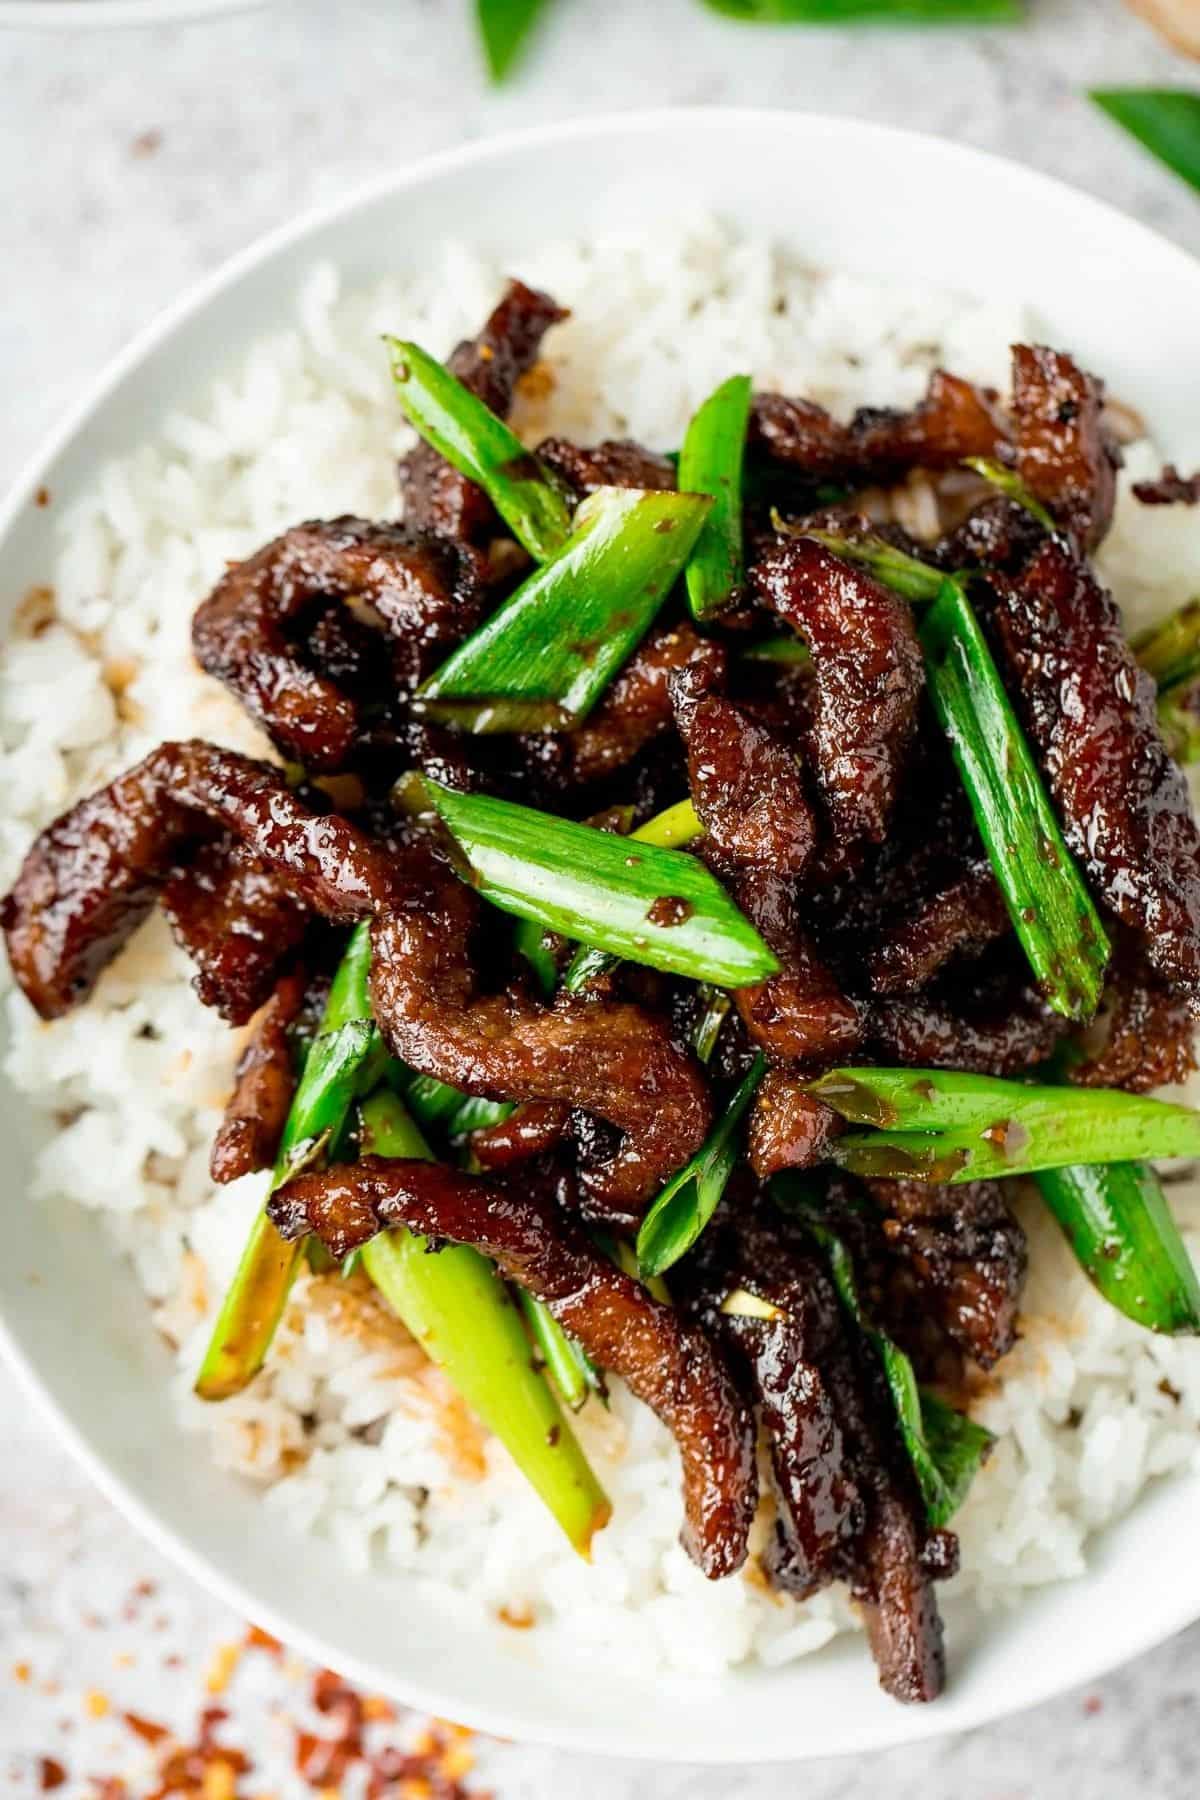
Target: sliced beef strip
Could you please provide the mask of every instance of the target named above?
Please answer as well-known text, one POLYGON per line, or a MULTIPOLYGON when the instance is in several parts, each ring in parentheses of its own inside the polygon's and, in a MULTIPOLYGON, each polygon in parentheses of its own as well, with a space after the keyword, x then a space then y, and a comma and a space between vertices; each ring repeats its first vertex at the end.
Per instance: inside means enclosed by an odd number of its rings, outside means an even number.
POLYGON ((1155 683, 1139 666, 1125 637, 1116 604, 1088 567, 1063 540, 1046 540, 1019 576, 997 577, 994 626, 1016 685, 1018 708, 1045 770, 1071 849, 1082 863, 1094 891, 1131 932, 1144 936, 1149 960, 1161 978, 1200 998, 1200 840, 1185 779, 1167 752, 1157 723, 1155 683))
POLYGON ((229 571, 194 614, 192 642, 200 666, 229 687, 282 753, 312 770, 338 771, 352 760, 363 730, 362 710, 352 691, 304 660, 303 634, 334 601, 365 603, 379 620, 392 646, 397 682, 418 680, 429 657, 434 659, 474 628, 482 612, 481 564, 471 550, 403 526, 346 517, 296 526, 229 571))
POLYGON ((507 1119, 472 1132, 469 1138, 472 1157, 483 1172, 501 1169, 545 1155, 556 1147, 568 1128, 570 1109, 565 1103, 554 1101, 535 1101, 519 1106, 507 1119))
POLYGON ((756 1094, 747 1129, 747 1157, 756 1176, 762 1181, 783 1170, 805 1168, 825 1160, 829 1144, 843 1128, 841 1120, 833 1110, 807 1092, 804 1083, 784 1069, 767 1070, 756 1094))
POLYGON ((757 1498, 754 1428, 750 1412, 713 1341, 615 1267, 567 1216, 550 1208, 536 1188, 525 1184, 518 1192, 437 1164, 366 1157, 356 1164, 296 1178, 272 1197, 269 1214, 287 1239, 314 1232, 339 1259, 385 1227, 402 1224, 428 1237, 473 1245, 542 1302, 601 1368, 624 1379, 676 1437, 683 1463, 686 1549, 706 1575, 715 1579, 735 1572, 743 1563, 757 1498))
MULTIPOLYGON (((460 343, 447 361, 451 372, 501 418, 508 415, 518 380, 536 363, 546 330, 569 315, 547 295, 512 279, 477 337, 460 343)), ((400 460, 398 470, 405 520, 411 526, 463 543, 480 544, 503 527, 485 493, 423 441, 400 460)))
POLYGON ((608 1166, 590 1173, 589 1182, 613 1206, 637 1209, 703 1142, 711 1115, 706 1085, 697 1064, 674 1044, 666 1021, 633 1004, 560 996, 552 1007, 539 1006, 518 990, 494 996, 478 996, 470 949, 479 906, 475 896, 433 852, 414 846, 406 859, 404 899, 374 921, 371 990, 376 1017, 393 1053, 410 1066, 467 1092, 499 1099, 566 1101, 598 1113, 625 1134, 618 1154, 608 1166))
POLYGON ((303 941, 311 921, 311 912, 294 897, 287 878, 251 854, 242 843, 226 836, 202 844, 162 888, 159 901, 176 939, 194 964, 193 984, 202 1002, 218 1011, 233 1024, 243 1024, 269 996, 276 972, 303 941))
POLYGON ((219 1184, 229 1183, 255 1171, 270 1167, 275 1159, 295 1090, 296 1076, 291 1030, 304 1006, 308 984, 306 974, 297 967, 281 978, 256 1020, 236 1068, 235 1085, 213 1144, 210 1161, 211 1178, 219 1184))
POLYGON ((1200 470, 1189 477, 1182 476, 1174 464, 1166 464, 1159 477, 1134 483, 1132 491, 1141 504, 1155 506, 1179 504, 1189 506, 1200 504, 1200 470))
POLYGON ((589 718, 566 737, 573 778, 584 783, 604 779, 626 766, 656 738, 665 733, 672 723, 671 678, 676 672, 693 666, 721 673, 726 655, 717 643, 700 637, 691 625, 681 624, 657 626, 640 644, 589 718))
POLYGON ((959 1001, 935 992, 875 1001, 868 1007, 865 1034, 868 1047, 881 1062, 916 1067, 933 1067, 1011 1077, 1026 1072, 1047 1060, 1069 1025, 1043 1003, 1032 987, 1009 988, 977 1009, 969 990, 959 1001))
POLYGON ((671 677, 670 691, 677 727, 687 750, 690 789, 697 812, 716 850, 737 865, 758 865, 785 875, 797 875, 811 856, 818 828, 796 753, 785 740, 719 693, 720 675, 712 665, 695 663, 671 677))
POLYGON ((1144 1093, 1160 1086, 1183 1083, 1196 1068, 1196 1019, 1187 995, 1175 987, 1163 983, 1148 966, 1141 945, 1127 939, 1120 943, 1095 1032, 1088 1034, 1085 1059, 1069 1066, 1069 1081, 1082 1086, 1114 1087, 1144 1093))
POLYGON ((560 437, 551 437, 539 444, 534 453, 538 461, 550 469, 579 501, 603 486, 671 492, 677 485, 675 468, 669 459, 630 440, 608 440, 591 447, 580 446, 560 437))
POLYGON ((811 757, 828 812, 833 837, 845 845, 861 840, 878 844, 886 836, 903 768, 915 735, 924 681, 923 659, 910 608, 861 568, 844 562, 810 538, 780 537, 751 567, 751 583, 760 600, 802 636, 813 653, 816 699, 811 757))
POLYGON ((1012 410, 1016 429, 1016 467, 1021 479, 1062 528, 1071 533, 1084 548, 1094 549, 1108 532, 1115 498, 1115 477, 1122 460, 1118 446, 1105 429, 1103 419, 1104 383, 1080 369, 1068 354, 1042 346, 1018 345, 1013 348, 1012 410))
POLYGON ((1006 934, 1012 928, 1009 913, 989 862, 983 857, 972 862, 963 874, 888 929, 869 951, 867 966, 871 988, 877 994, 912 993, 925 987, 952 957, 974 953, 1006 934))

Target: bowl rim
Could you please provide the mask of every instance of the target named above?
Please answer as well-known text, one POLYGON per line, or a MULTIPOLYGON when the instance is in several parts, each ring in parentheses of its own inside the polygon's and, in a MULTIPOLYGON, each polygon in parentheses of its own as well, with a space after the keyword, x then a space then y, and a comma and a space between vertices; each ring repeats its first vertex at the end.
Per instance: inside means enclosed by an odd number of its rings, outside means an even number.
MULTIPOLYGON (((922 146, 964 169, 1000 170, 1032 194, 1075 206, 1100 231, 1121 230, 1173 264, 1184 282, 1200 281, 1200 258, 1103 200, 1003 155, 920 132, 843 115, 763 107, 681 106, 603 113, 495 133, 414 159, 309 209, 252 240, 162 308, 100 369, 57 423, 46 431, 0 501, 0 547, 53 463, 128 377, 163 343, 227 289, 271 259, 381 199, 509 153, 543 149, 574 140, 660 132, 685 126, 708 131, 767 127, 779 131, 846 133, 872 141, 882 153, 890 146, 922 146)), ((4 1314, 0 1312, 0 1354, 62 1444, 106 1498, 165 1558, 241 1617, 250 1616, 315 1663, 327 1663, 329 1646, 277 1608, 250 1597, 238 1579, 192 1545, 184 1531, 160 1516, 61 1408, 4 1314)), ((1108 1634, 1097 1633, 1069 1662, 1044 1672, 1036 1696, 1023 1691, 1012 1701, 988 1689, 948 1707, 896 1708, 886 1717, 907 1720, 902 1733, 868 1723, 857 1743, 811 1753, 828 1759, 920 1742, 994 1722, 1088 1683, 1166 1641, 1200 1617, 1200 1588, 1191 1596, 1182 1583, 1151 1617, 1140 1613, 1113 1648, 1108 1634)), ((623 1761, 695 1765, 686 1745, 645 1752, 613 1747, 608 1724, 540 1723, 523 1719, 519 1734, 526 1742, 623 1761)), ((365 1687, 389 1692, 416 1709, 444 1715, 447 1694, 338 1647, 335 1660, 344 1674, 365 1687)), ((810 1760, 810 1753, 764 1756, 740 1741, 705 1750, 704 1766, 777 1764, 810 1760)), ((513 1737, 512 1715, 501 1706, 471 1702, 465 1724, 500 1737, 513 1737)), ((262 0, 207 0, 207 7, 222 10, 262 0)))
POLYGON ((0 0, 0 28, 63 30, 75 27, 85 31, 125 27, 149 27, 171 25, 258 8, 269 0, 0 0))

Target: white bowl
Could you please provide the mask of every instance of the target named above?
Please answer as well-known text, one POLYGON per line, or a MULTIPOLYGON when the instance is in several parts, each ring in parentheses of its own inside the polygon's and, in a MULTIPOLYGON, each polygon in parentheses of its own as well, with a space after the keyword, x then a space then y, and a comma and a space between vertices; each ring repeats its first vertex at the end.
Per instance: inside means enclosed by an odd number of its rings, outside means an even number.
MULTIPOLYGON (((986 1721, 1087 1680, 1164 1638, 1200 1615, 1200 1562, 1189 1554, 1200 1497, 1200 1475, 1158 1485, 1121 1526, 1093 1545, 1086 1577, 1040 1593, 951 1641, 952 1682, 933 1707, 904 1709, 880 1695, 863 1645, 848 1639, 790 1669, 649 1690, 615 1668, 580 1677, 531 1666, 531 1646, 500 1627, 463 1631, 418 1584, 395 1575, 347 1573, 332 1553, 284 1537, 253 1493, 207 1463, 202 1444, 181 1434, 168 1393, 169 1363, 135 1283, 84 1209, 31 1205, 24 1196, 23 1109, 0 1095, 7 1168, 0 1282, 3 1345, 94 1479, 155 1543, 235 1607, 315 1658, 408 1702, 508 1736, 600 1751, 714 1763, 806 1758, 900 1743, 986 1721)), ((518 269, 523 249, 550 238, 630 227, 710 207, 747 232, 787 237, 812 261, 1032 302, 1043 331, 1104 371, 1115 393, 1143 409, 1167 454, 1195 427, 1200 264, 1106 207, 1030 172, 963 148, 850 121, 741 111, 673 111, 546 128, 438 156, 289 227, 244 254, 156 323, 117 360, 33 464, 0 515, 0 565, 7 608, 52 566, 51 532, 33 497, 43 483, 64 503, 89 481, 99 459, 128 450, 286 310, 299 275, 317 256, 338 260, 350 281, 375 279, 448 233, 474 241, 518 269)))
POLYGON ((168 25, 264 5, 265 0, 0 0, 0 26, 24 29, 98 29, 112 27, 168 25))

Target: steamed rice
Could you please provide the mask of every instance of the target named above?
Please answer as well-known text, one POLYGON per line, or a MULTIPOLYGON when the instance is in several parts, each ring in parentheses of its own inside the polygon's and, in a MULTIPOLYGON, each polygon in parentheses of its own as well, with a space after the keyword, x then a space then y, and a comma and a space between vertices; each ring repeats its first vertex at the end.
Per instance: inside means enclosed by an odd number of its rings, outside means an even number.
MULTIPOLYGON (((178 1349, 178 1406, 202 1454, 262 1485, 264 1501, 289 1528, 329 1538, 352 1567, 378 1557, 437 1582, 443 1601, 538 1628, 520 1640, 547 1655, 614 1652, 624 1670, 712 1672, 755 1657, 775 1666, 814 1651, 856 1620, 840 1591, 801 1604, 770 1594, 755 1576, 708 1584, 679 1549, 678 1457, 668 1433, 618 1386, 610 1413, 590 1405, 578 1427, 616 1509, 588 1567, 572 1554, 499 1445, 486 1439, 365 1284, 301 1277, 267 1369, 246 1394, 215 1408, 194 1401, 189 1386, 266 1178, 213 1189, 206 1164, 240 1040, 193 997, 187 964, 157 917, 143 928, 82 1010, 47 1027, 12 993, 7 1073, 34 1109, 58 1126, 36 1163, 35 1199, 70 1195, 102 1213, 119 1247, 133 1260, 160 1329, 178 1349)), ((153 441, 106 467, 61 520, 51 591, 27 598, 0 679, 0 883, 8 885, 31 835, 71 801, 167 738, 193 734, 262 754, 261 735, 190 659, 190 614, 226 565, 301 518, 351 512, 384 517, 397 511, 393 459, 410 442, 391 395, 378 334, 392 330, 444 352, 488 311, 505 271, 450 247, 417 276, 343 294, 335 268, 315 268, 296 297, 294 323, 261 342, 187 413, 167 418, 153 441)), ((1012 309, 812 270, 704 224, 670 239, 550 247, 519 270, 573 307, 519 401, 514 423, 531 441, 551 431, 586 440, 626 433, 658 448, 676 445, 692 408, 734 368, 843 412, 861 404, 912 404, 936 364, 1004 386, 1008 345, 1037 325, 1012 309)), ((1032 1258, 1020 1344, 976 1395, 974 1413, 1001 1438, 958 1521, 964 1553, 956 1594, 985 1608, 1084 1570, 1089 1535, 1128 1509, 1151 1478, 1195 1464, 1200 1450, 1200 1344, 1155 1339, 1097 1299, 1051 1223, 1027 1209, 1032 1258)), ((1200 590, 1200 510, 1138 508, 1124 491, 1101 563, 1135 624, 1200 590)), ((1170 1188, 1193 1254, 1200 1257, 1200 1184, 1170 1188)), ((1125 482, 1158 471, 1150 445, 1131 448, 1125 482)))

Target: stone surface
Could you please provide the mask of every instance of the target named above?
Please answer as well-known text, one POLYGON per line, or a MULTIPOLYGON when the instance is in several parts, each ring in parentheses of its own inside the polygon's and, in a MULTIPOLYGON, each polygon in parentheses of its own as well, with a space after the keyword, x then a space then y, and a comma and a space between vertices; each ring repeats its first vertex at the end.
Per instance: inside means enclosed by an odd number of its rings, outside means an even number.
MULTIPOLYGON (((521 78, 498 96, 483 87, 465 0, 287 0, 277 6, 210 23, 106 35, 0 34, 0 265, 6 271, 0 321, 0 481, 7 481, 80 384, 163 304, 265 229, 418 153, 528 122, 652 104, 743 103, 837 111, 923 128, 1020 158, 1092 190, 1200 252, 1200 202, 1087 106, 1087 85, 1196 82, 1196 70, 1173 56, 1114 0, 1033 0, 1023 30, 921 34, 806 33, 734 26, 684 0, 560 0, 521 78)), ((67 1767, 66 1797, 95 1793, 89 1777, 124 1776, 132 1796, 150 1792, 155 1754, 122 1717, 124 1709, 190 1736, 204 1704, 227 1707, 226 1742, 251 1748, 257 1766, 239 1792, 288 1796, 311 1791, 295 1770, 296 1729, 331 1724, 308 1706, 311 1670, 243 1642, 245 1626, 168 1569, 86 1484, 10 1387, 0 1505, 0 1772, 14 1793, 39 1791, 44 1754, 67 1767)), ((1086 1692, 963 1738, 872 1758, 745 1775, 681 1770, 638 1772, 513 1746, 471 1745, 479 1766, 466 1780, 507 1800, 546 1800, 564 1790, 582 1800, 624 1800, 649 1787, 658 1800, 774 1800, 801 1788, 809 1800, 1129 1800, 1171 1800, 1196 1793, 1200 1759, 1200 1628, 1086 1692)), ((410 1741, 419 1720, 376 1725, 382 1737, 410 1741)))

